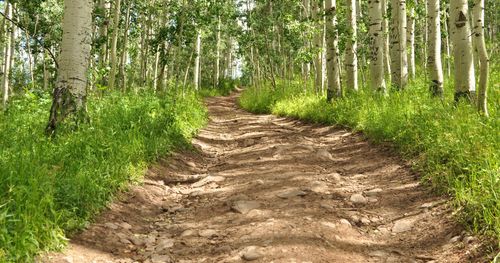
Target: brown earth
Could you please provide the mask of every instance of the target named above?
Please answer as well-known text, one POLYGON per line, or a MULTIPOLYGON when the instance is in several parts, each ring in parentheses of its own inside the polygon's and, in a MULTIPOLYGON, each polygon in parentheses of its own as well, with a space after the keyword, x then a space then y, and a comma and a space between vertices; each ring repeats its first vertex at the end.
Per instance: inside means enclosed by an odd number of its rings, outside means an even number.
POLYGON ((211 122, 193 141, 196 151, 181 152, 163 160, 149 170, 143 184, 125 193, 104 212, 83 232, 73 237, 65 253, 46 255, 41 262, 185 262, 276 262, 290 263, 321 262, 486 262, 481 255, 481 241, 469 235, 455 221, 446 199, 435 195, 419 183, 418 176, 387 147, 372 145, 360 135, 343 129, 306 124, 299 121, 267 115, 254 115, 239 109, 236 104, 237 94, 229 97, 207 99, 211 122))

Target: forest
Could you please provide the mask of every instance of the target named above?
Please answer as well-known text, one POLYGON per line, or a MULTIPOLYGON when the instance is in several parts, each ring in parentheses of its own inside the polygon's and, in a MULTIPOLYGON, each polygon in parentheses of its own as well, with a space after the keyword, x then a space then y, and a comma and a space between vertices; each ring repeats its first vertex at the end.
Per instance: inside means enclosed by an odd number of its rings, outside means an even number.
POLYGON ((0 74, 2 102, 0 106, 0 262, 341 262, 500 262, 500 2, 481 0, 74 0, 0 0, 0 74))

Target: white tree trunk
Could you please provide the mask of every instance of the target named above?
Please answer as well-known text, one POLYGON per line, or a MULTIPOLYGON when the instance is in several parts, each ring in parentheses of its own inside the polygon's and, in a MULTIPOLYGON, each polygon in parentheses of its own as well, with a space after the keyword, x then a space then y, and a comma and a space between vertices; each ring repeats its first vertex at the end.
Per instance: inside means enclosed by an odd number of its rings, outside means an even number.
POLYGON ((122 90, 125 91, 127 90, 127 75, 126 68, 128 57, 128 45, 129 33, 131 14, 131 7, 130 2, 127 8, 125 21, 124 30, 123 40, 122 51, 122 56, 120 66, 120 73, 122 90))
POLYGON ((219 86, 220 76, 220 61, 221 37, 221 19, 220 15, 218 16, 217 29, 216 49, 216 54, 215 77, 215 81, 214 86, 217 87, 219 86))
POLYGON ((416 15, 415 8, 413 5, 412 7, 409 11, 408 20, 408 31, 407 29, 408 35, 407 33, 408 40, 407 44, 409 45, 408 62, 410 75, 412 79, 414 79, 416 75, 415 49, 415 35, 416 15))
POLYGON ((357 11, 357 0, 347 0, 347 12, 348 32, 347 43, 345 53, 346 80, 346 88, 353 90, 358 91, 358 70, 357 47, 357 17, 356 19, 357 11))
POLYGON ((452 38, 455 70, 455 100, 457 101, 464 97, 471 100, 475 92, 475 75, 473 61, 473 56, 471 31, 469 22, 468 5, 468 0, 454 0, 450 2, 450 29, 452 38))
POLYGON ((368 4, 369 28, 370 56, 370 69, 371 85, 373 89, 386 93, 386 87, 384 79, 384 41, 383 26, 382 7, 380 1, 369 1, 368 4))
POLYGON ((106 0, 100 0, 99 3, 99 7, 101 10, 103 18, 103 24, 99 29, 99 34, 102 40, 100 57, 99 59, 100 65, 101 67, 105 67, 106 65, 108 53, 108 34, 109 12, 109 2, 106 0))
POLYGON ((340 80, 340 69, 339 58, 338 37, 337 27, 336 10, 336 0, 326 0, 326 17, 326 34, 327 76, 328 81, 327 92, 327 100, 330 101, 335 97, 342 97, 342 92, 340 80))
POLYGON ((487 95, 489 72, 489 59, 488 54, 486 49, 484 29, 485 28, 484 13, 484 8, 485 0, 475 0, 473 9, 474 25, 474 43, 476 48, 478 52, 480 63, 480 75, 478 91, 478 108, 485 116, 489 115, 488 111, 487 102, 487 95))
POLYGON ((388 7, 387 2, 390 0, 380 0, 381 2, 382 13, 383 19, 382 25, 384 37, 383 49, 384 61, 383 60, 384 66, 384 72, 385 76, 390 83, 391 79, 391 67, 390 46, 389 28, 388 19, 388 7))
POLYGON ((92 22, 93 0, 65 0, 64 18, 62 23, 63 33, 59 63, 58 76, 53 95, 53 102, 49 122, 47 128, 47 133, 52 134, 60 123, 69 116, 73 116, 77 124, 85 118, 85 101, 87 93, 87 73, 92 41, 91 37, 92 27, 92 22))
POLYGON ((110 70, 109 83, 108 85, 110 89, 114 89, 116 80, 117 66, 117 47, 119 28, 120 15, 121 5, 121 0, 115 0, 114 14, 113 16, 111 28, 112 28, 112 35, 110 57, 110 70))
MULTIPOLYGON (((11 42, 13 41, 11 32, 15 29, 12 24, 7 18, 5 21, 6 28, 5 35, 6 36, 5 43, 4 54, 3 77, 2 81, 3 101, 2 99, 4 111, 7 107, 7 103, 9 98, 9 83, 11 64, 11 53, 12 55, 11 49, 12 47, 11 42)), ((5 0, 5 13, 8 18, 12 20, 12 4, 5 0)))
POLYGON ((440 7, 440 0, 428 0, 427 3, 428 17, 427 17, 429 44, 428 70, 430 78, 430 87, 431 93, 435 96, 443 96, 443 73, 441 57, 441 42, 440 7))
POLYGON ((391 42, 391 73, 392 85, 399 90, 403 90, 407 84, 408 78, 408 68, 407 61, 406 40, 407 42, 406 33, 407 30, 406 25, 406 4, 405 0, 391 0, 391 7, 392 12, 391 21, 391 30, 390 34, 391 42))
POLYGON ((202 46, 201 32, 199 29, 197 33, 196 50, 196 55, 194 73, 194 84, 195 90, 199 90, 200 83, 201 59, 200 60, 201 54, 201 44, 202 46))
MULTIPOLYGON (((322 42, 323 30, 319 30, 319 32, 314 33, 313 41, 314 49, 314 56, 313 63, 315 71, 315 90, 318 94, 322 91, 323 79, 323 65, 322 60, 323 62, 322 42)), ((316 29, 321 29, 320 22, 321 20, 319 15, 321 12, 321 10, 317 2, 318 1, 312 1, 312 7, 311 7, 313 23, 316 23, 316 29)))

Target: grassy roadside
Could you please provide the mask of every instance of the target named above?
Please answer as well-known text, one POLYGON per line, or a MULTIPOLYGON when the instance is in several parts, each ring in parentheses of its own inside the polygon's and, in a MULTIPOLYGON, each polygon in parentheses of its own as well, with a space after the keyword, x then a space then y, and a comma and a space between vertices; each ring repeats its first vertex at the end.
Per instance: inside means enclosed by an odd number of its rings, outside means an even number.
MULTIPOLYGON (((401 93, 393 92, 387 97, 375 94, 364 87, 359 93, 348 94, 345 98, 327 104, 325 97, 320 97, 310 92, 304 92, 302 85, 298 83, 290 85, 280 84, 275 92, 268 86, 260 89, 247 88, 238 101, 243 108, 255 113, 268 113, 296 118, 322 124, 339 125, 363 132, 367 137, 377 142, 391 142, 404 157, 414 163, 414 167, 424 174, 424 180, 440 191, 453 196, 456 204, 462 215, 461 219, 475 231, 481 232, 500 240, 500 150, 499 90, 491 89, 490 100, 490 118, 486 119, 478 115, 474 109, 468 105, 459 105, 455 107, 453 103, 452 84, 448 82, 445 100, 430 98, 424 78, 419 78, 411 83, 407 90, 401 93)), ((500 75, 497 69, 492 77, 491 83, 498 83, 500 75)))
POLYGON ((45 250, 56 250, 62 248, 66 242, 65 235, 81 228, 108 203, 116 192, 125 189, 129 183, 140 179, 149 163, 179 147, 190 147, 190 137, 206 123, 206 110, 199 97, 191 92, 182 97, 170 94, 158 96, 150 93, 132 94, 117 93, 108 94, 102 98, 93 97, 89 99, 89 113, 92 123, 85 124, 75 130, 71 127, 63 127, 56 139, 50 140, 43 133, 51 100, 48 95, 38 96, 30 95, 12 102, 8 113, 0 115, 0 262, 29 262, 37 252, 45 250))

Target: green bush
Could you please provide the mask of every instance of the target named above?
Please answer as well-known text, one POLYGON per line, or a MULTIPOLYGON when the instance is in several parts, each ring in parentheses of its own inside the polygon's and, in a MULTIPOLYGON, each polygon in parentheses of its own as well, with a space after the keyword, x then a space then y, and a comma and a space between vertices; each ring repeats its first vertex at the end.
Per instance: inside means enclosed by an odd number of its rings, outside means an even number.
POLYGON ((12 101, 10 111, 0 117, 0 261, 25 262, 30 260, 38 251, 60 249, 66 241, 65 235, 81 228, 108 203, 116 192, 124 189, 129 183, 140 179, 148 165, 159 156, 167 154, 177 147, 188 147, 191 135, 206 122, 206 111, 199 98, 192 93, 181 96, 166 94, 158 96, 149 93, 133 94, 124 94, 116 92, 100 98, 94 97, 89 99, 89 112, 91 122, 80 126, 77 130, 71 126, 62 127, 57 137, 50 139, 43 135, 50 105, 49 95, 38 99, 34 95, 12 101))
MULTIPOLYGON (((476 231, 482 231, 500 239, 500 175, 499 160, 500 136, 498 112, 500 107, 498 90, 492 90, 490 96, 490 112, 491 118, 487 119, 479 115, 473 107, 463 104, 457 105, 453 103, 453 87, 451 82, 445 87, 447 91, 445 99, 431 98, 423 77, 412 82, 405 92, 393 92, 386 97, 365 88, 330 103, 326 102, 326 98, 309 92, 300 91, 298 83, 288 86, 281 86, 275 91, 268 87, 260 89, 252 88, 245 90, 240 99, 240 106, 255 113, 269 113, 301 119, 324 124, 345 126, 364 133, 367 137, 377 142, 387 141, 392 143, 403 156, 414 161, 415 167, 425 175, 423 180, 432 184, 436 189, 454 196, 456 203, 461 211, 462 219, 476 231)), ((499 83, 500 77, 495 70, 490 83, 499 83)))

